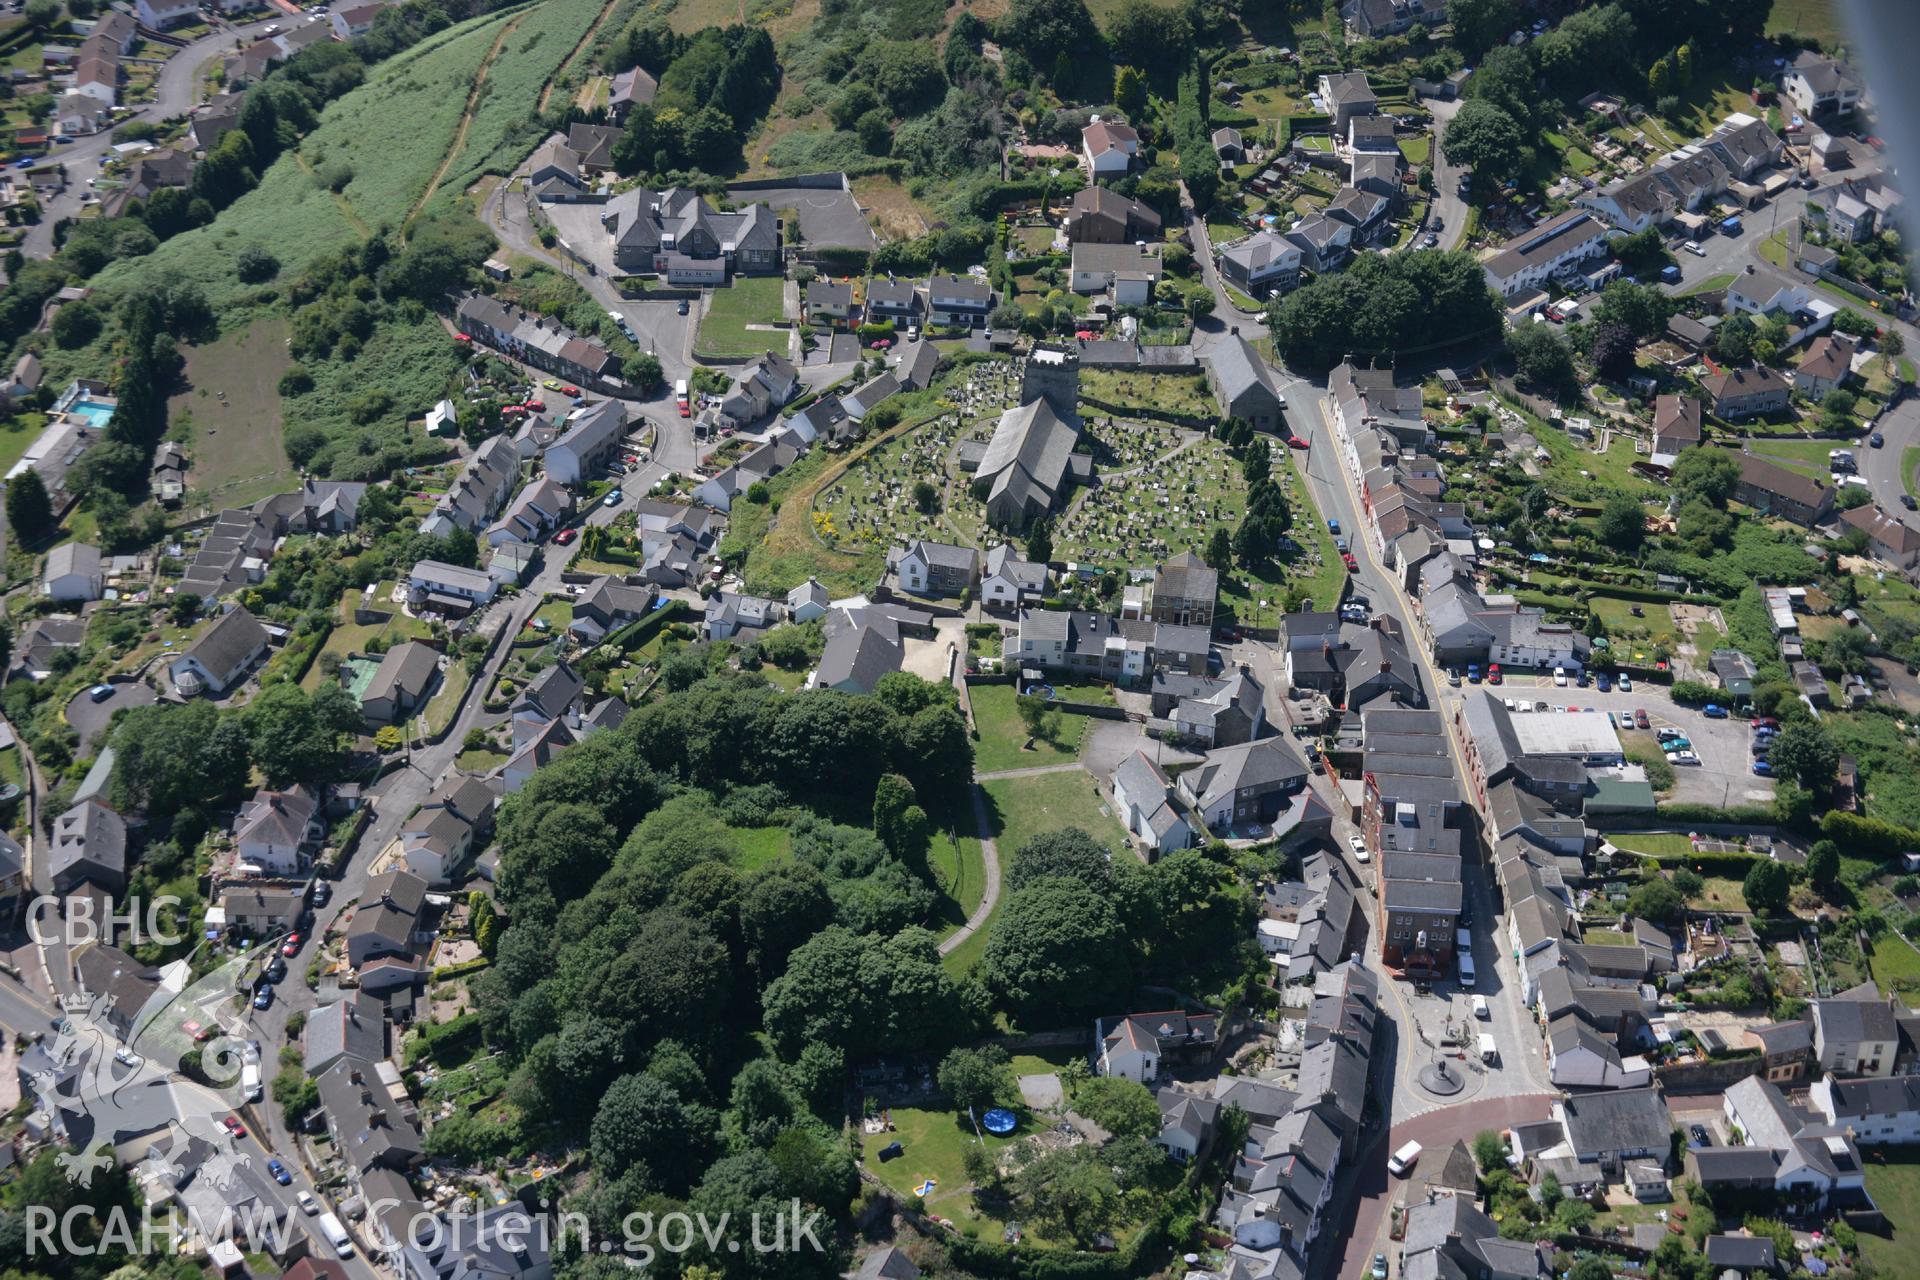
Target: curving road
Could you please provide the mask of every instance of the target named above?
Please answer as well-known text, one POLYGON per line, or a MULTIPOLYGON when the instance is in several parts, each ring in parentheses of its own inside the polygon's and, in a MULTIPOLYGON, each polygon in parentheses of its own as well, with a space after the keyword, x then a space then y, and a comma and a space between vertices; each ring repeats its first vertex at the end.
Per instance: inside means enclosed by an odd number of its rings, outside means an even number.
MULTIPOLYGON (((163 66, 155 82, 155 99, 135 110, 127 120, 157 121, 186 113, 202 102, 200 87, 204 72, 213 58, 225 56, 263 36, 267 26, 286 21, 286 15, 281 14, 237 26, 223 25, 176 51, 163 66)), ((49 258, 54 251, 53 224, 81 213, 83 197, 89 192, 88 180, 99 175, 102 160, 114 145, 111 129, 55 148, 49 156, 64 165, 68 184, 64 193, 44 205, 40 221, 30 228, 21 246, 26 257, 49 258)))

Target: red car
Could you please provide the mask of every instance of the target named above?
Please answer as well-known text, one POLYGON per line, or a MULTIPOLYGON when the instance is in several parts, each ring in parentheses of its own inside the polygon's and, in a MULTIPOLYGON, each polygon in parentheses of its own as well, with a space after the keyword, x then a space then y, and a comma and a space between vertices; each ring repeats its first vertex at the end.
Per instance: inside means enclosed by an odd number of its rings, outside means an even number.
POLYGON ((577 536, 577 529, 568 528, 560 531, 554 538, 555 544, 564 546, 571 544, 577 536))
POLYGON ((1310 447, 1307 441, 1297 436, 1289 436, 1287 443, 1290 448, 1305 450, 1310 447))
POLYGON ((1768 716, 1760 716, 1753 719, 1751 723, 1753 727, 1758 727, 1779 728, 1779 722, 1776 717, 1768 716))
POLYGON ((290 958, 297 955, 303 940, 302 935, 296 932, 289 935, 281 950, 282 956, 290 958))
POLYGON ((211 1029, 194 1020, 186 1020, 181 1025, 181 1030, 187 1034, 192 1041, 199 1043, 207 1041, 212 1035, 211 1029))
POLYGON ((467 333, 455 333, 454 338, 457 342, 466 343, 470 343, 474 340, 467 333))
POLYGON ((1342 558, 1345 565, 1349 571, 1357 572, 1357 562, 1351 552, 1342 553, 1342 558))
POLYGON ((1637 729, 1644 730, 1648 729, 1650 724, 1647 712, 1643 709, 1636 709, 1633 713, 1634 724, 1637 729))
POLYGON ((525 409, 531 412, 544 412, 546 407, 543 401, 537 400, 530 400, 525 403, 525 409))
POLYGON ((222 1119, 221 1123, 234 1138, 243 1139, 248 1135, 244 1126, 236 1116, 230 1115, 222 1119))
POLYGON ((683 418, 691 418, 690 408, 687 404, 683 403, 678 406, 679 415, 683 418))
POLYGON ((577 386, 567 385, 560 388, 561 393, 569 397, 576 397, 582 393, 577 386))

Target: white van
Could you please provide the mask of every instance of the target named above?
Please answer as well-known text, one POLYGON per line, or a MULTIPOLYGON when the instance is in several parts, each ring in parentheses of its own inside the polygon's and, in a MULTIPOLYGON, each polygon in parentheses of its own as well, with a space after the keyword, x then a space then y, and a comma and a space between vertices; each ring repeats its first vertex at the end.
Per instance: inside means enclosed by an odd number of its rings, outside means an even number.
POLYGON ((1393 1153, 1388 1163, 1389 1172, 1397 1176, 1404 1176, 1416 1162, 1423 1150, 1421 1144, 1416 1141, 1410 1141, 1393 1153))
POLYGON ((330 1212, 321 1214, 317 1221, 322 1233, 341 1258, 353 1257, 355 1253, 351 1239, 339 1218, 330 1212))
POLYGON ((256 1061, 243 1064, 242 1077, 242 1085, 245 1097, 248 1102, 259 1102, 263 1095, 263 1091, 260 1066, 256 1061))
POLYGON ((1475 967, 1473 959, 1470 953, 1464 951, 1457 953, 1458 967, 1458 984, 1464 988, 1472 988, 1475 984, 1475 967))
POLYGON ((1498 1050, 1494 1039, 1490 1034, 1482 1033, 1478 1037, 1479 1054, 1482 1062, 1490 1065, 1497 1064, 1499 1057, 1498 1050))

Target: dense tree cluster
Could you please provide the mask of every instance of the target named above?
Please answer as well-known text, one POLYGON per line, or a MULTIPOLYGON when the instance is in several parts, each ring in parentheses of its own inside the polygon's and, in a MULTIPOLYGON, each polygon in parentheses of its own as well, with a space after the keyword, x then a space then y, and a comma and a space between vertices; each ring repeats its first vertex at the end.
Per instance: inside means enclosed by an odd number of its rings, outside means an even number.
POLYGON ((1469 253, 1422 252, 1385 255, 1365 254, 1340 273, 1320 276, 1287 296, 1271 310, 1270 324, 1277 350, 1291 366, 1324 369, 1347 357, 1384 356, 1496 340, 1505 329, 1498 301, 1487 286, 1483 270, 1469 253))
POLYGON ((765 114, 779 90, 782 70, 771 39, 761 28, 736 25, 706 28, 691 36, 676 35, 663 22, 638 27, 623 38, 615 56, 620 68, 638 65, 656 71, 660 87, 653 102, 633 107, 613 153, 616 170, 624 176, 721 169, 738 159, 741 141, 751 124, 765 114))

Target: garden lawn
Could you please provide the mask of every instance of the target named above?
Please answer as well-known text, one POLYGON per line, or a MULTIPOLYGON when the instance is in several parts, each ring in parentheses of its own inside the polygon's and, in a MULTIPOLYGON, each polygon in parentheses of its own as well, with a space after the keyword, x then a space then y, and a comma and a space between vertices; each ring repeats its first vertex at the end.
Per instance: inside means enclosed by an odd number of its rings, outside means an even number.
POLYGON ((1205 388, 1205 379, 1199 375, 1158 375, 1138 372, 1089 369, 1081 372, 1080 388, 1081 396, 1123 406, 1135 406, 1184 415, 1205 416, 1213 412, 1213 402, 1205 388))
POLYGON ((22 457, 30 445, 37 439, 47 422, 47 415, 39 412, 23 412, 0 424, 0 472, 7 470, 22 457))
MULTIPOLYGON (((1838 0, 1772 0, 1764 31, 1770 36, 1784 33, 1806 42, 1817 42, 1821 47, 1830 49, 1846 40, 1847 30, 1840 13, 1838 0)), ((1916 1268, 1911 1274, 1920 1274, 1920 1268, 1916 1268)))
POLYGON ((449 662, 443 673, 440 687, 429 701, 423 712, 429 734, 439 734, 447 729, 456 715, 472 682, 472 676, 465 663, 457 659, 449 662))
MULTIPOLYGON (((956 832, 938 832, 932 839, 927 856, 928 868, 946 900, 945 914, 953 929, 960 928, 978 906, 985 892, 985 869, 981 843, 976 834, 960 834, 956 832)), ((964 817, 970 828, 973 816, 969 808, 964 817)), ((941 929, 942 937, 952 930, 941 929)))
POLYGON ((1659 857, 1689 856, 1692 852, 1691 842, 1685 834, 1653 832, 1625 834, 1609 838, 1616 847, 1625 851, 1659 857))
POLYGON ((1680 637, 1672 622, 1672 615, 1666 606, 1657 602, 1633 601, 1608 596, 1596 595, 1589 598, 1589 606, 1606 623, 1608 636, 1627 637, 1650 644, 1663 644, 1671 648, 1679 643, 1680 637), (1636 618, 1632 614, 1633 607, 1639 607, 1645 616, 1636 618))
POLYGON ((1694 900, 1696 905, 1711 910, 1744 913, 1748 910, 1741 883, 1729 878, 1710 876, 1705 878, 1705 887, 1701 895, 1694 900))
POLYGON ((1879 1274, 1890 1276, 1920 1276, 1920 1152, 1896 1147, 1871 1150, 1865 1162, 1865 1182, 1867 1191, 1886 1216, 1893 1229, 1891 1239, 1863 1232, 1858 1236, 1863 1253, 1879 1274))
POLYGON ((507 752, 488 747, 474 750, 464 750, 456 757, 456 767, 463 772, 478 774, 485 774, 505 763, 508 758, 507 752))
MULTIPOLYGON (((928 1210, 953 1221, 963 1230, 987 1220, 975 1210, 963 1165, 965 1147, 978 1141, 964 1115, 949 1111, 927 1111, 899 1106, 891 1109, 894 1131, 861 1135, 862 1163, 869 1174, 892 1187, 905 1203, 915 1203, 914 1190, 930 1177, 937 1185, 924 1204, 928 1210), (878 1151, 896 1140, 905 1148, 903 1157, 884 1164, 878 1160, 878 1151)), ((988 1150, 996 1153, 1021 1140, 1026 1125, 1007 1138, 985 1135, 988 1150)))
POLYGON ((1022 749, 1028 737, 1016 705, 1017 693, 1012 685, 973 685, 968 689, 979 737, 975 745, 975 770, 979 774, 1071 762, 1077 757, 1087 717, 1056 712, 1058 730, 1052 740, 1036 740, 1032 751, 1022 749))
POLYGON ((1870 969, 1876 982, 1883 988, 1897 992, 1910 1004, 1915 992, 1920 992, 1920 951, 1894 933, 1890 932, 1877 942, 1870 962, 1870 969))
POLYGON ((696 352, 717 355, 752 355, 771 348, 783 355, 787 348, 787 331, 747 326, 771 326, 783 318, 783 280, 777 277, 743 277, 736 277, 731 287, 712 290, 710 305, 701 321, 696 340, 696 352))
POLYGON ((1081 768, 1067 771, 991 780, 981 784, 988 795, 989 820, 995 830, 997 848, 1003 867, 1025 842, 1039 834, 1076 826, 1119 851, 1123 833, 1106 802, 1096 795, 1096 781, 1081 768))

